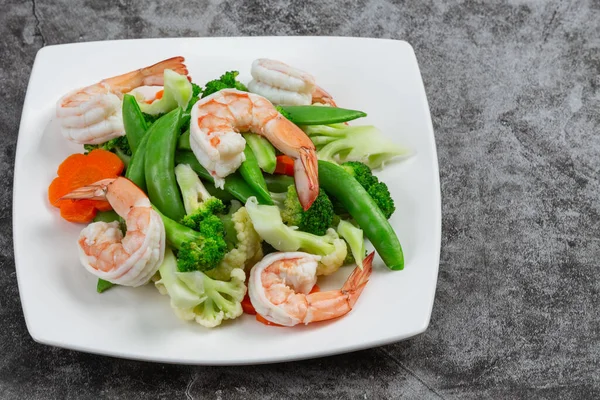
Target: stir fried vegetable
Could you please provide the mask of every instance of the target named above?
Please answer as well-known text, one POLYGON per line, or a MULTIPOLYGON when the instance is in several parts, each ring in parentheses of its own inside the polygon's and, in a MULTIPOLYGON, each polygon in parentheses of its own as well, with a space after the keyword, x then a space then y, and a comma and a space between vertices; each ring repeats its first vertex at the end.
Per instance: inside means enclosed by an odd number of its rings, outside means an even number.
POLYGON ((178 263, 172 251, 167 247, 163 264, 159 267, 160 279, 154 283, 161 293, 170 297, 172 307, 178 317, 184 320, 194 320, 201 325, 210 328, 218 326, 225 320, 238 318, 243 312, 241 302, 246 294, 245 275, 243 269, 232 269, 228 281, 215 280, 198 271, 190 272, 181 272, 177 270, 178 263))
POLYGON ((336 271, 343 265, 347 252, 346 244, 343 239, 340 239, 335 230, 329 229, 324 236, 315 235, 290 228, 283 223, 279 209, 275 206, 259 205, 255 198, 250 198, 246 204, 246 208, 256 231, 264 240, 278 250, 287 252, 299 250, 322 256, 317 273, 320 275, 328 275, 336 271))
POLYGON ((371 168, 377 168, 393 158, 400 156, 408 156, 410 151, 389 140, 375 127, 370 125, 364 126, 352 126, 341 124, 333 124, 329 125, 316 125, 304 126, 303 129, 311 139, 317 148, 319 159, 332 162, 360 161, 366 164, 371 168))

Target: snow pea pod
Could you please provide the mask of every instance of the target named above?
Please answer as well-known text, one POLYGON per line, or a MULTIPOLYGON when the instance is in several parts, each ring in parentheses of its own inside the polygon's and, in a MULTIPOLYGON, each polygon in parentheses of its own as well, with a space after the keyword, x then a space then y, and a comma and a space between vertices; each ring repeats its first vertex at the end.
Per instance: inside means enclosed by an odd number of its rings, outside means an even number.
POLYGON ((258 194, 257 199, 262 200, 260 204, 265 204, 272 205, 273 203, 261 170, 259 166, 255 155, 250 146, 246 142, 246 146, 244 150, 245 158, 239 168, 239 172, 249 186, 258 194))
POLYGON ((175 153, 180 130, 181 108, 177 108, 162 117, 154 123, 147 135, 148 139, 144 162, 145 176, 148 196, 153 205, 157 207, 163 214, 174 220, 178 221, 185 216, 185 210, 174 172, 175 162, 175 153))
MULTIPOLYGON (((253 190, 239 174, 236 173, 228 175, 225 179, 224 190, 228 192, 244 204, 247 200, 247 199, 253 196, 259 198, 257 193, 253 190)), ((178 151, 175 156, 175 160, 177 164, 187 164, 198 174, 201 179, 214 183, 214 179, 211 175, 198 161, 195 155, 189 151, 178 151)))
POLYGON ((402 248, 397 235, 380 209, 360 183, 339 165, 321 160, 318 162, 319 172, 319 181, 322 188, 338 200, 350 214, 364 232, 365 236, 369 239, 388 268, 401 271, 404 267, 404 260, 402 248))
POLYGON ((260 168, 271 175, 275 170, 277 162, 275 149, 271 143, 265 138, 257 134, 248 133, 244 133, 243 136, 246 141, 247 146, 250 146, 250 148, 254 154, 260 168))
MULTIPOLYGON (((107 223, 115 221, 120 221, 119 215, 115 211, 111 210, 110 211, 98 212, 96 216, 93 220, 93 222, 105 222, 107 223)), ((107 290, 116 285, 106 280, 99 278, 97 282, 97 292, 102 293, 107 290)))
POLYGON ((190 130, 188 129, 179 137, 178 142, 177 149, 180 150, 186 150, 191 151, 190 138, 190 130))
POLYGON ((361 111, 340 108, 336 107, 318 106, 279 106, 278 108, 285 117, 297 125, 324 125, 336 123, 340 123, 349 121, 366 116, 367 114, 361 111))
POLYGON ((131 149, 132 153, 137 149, 148 128, 144 117, 134 96, 126 93, 123 98, 122 115, 127 140, 131 149))
POLYGON ((286 175, 281 175, 277 174, 275 175, 269 174, 265 174, 264 177, 266 183, 269 191, 273 193, 282 193, 287 192, 289 186, 294 185, 294 181, 293 177, 286 175))
POLYGON ((133 154, 124 176, 129 179, 145 192, 147 193, 145 173, 145 157, 147 144, 151 131, 155 130, 154 125, 152 125, 145 136, 143 136, 136 150, 133 154))

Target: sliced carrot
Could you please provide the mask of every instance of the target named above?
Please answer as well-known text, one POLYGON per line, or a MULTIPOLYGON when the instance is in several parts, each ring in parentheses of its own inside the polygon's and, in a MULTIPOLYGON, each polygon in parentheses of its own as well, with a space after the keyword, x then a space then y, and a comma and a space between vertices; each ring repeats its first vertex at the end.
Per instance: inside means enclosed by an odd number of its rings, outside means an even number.
POLYGON ((69 192, 69 184, 67 180, 60 177, 56 177, 52 182, 49 187, 48 192, 48 199, 50 203, 54 206, 59 207, 61 202, 60 198, 69 192))
POLYGON ((275 174, 281 174, 285 175, 294 176, 294 160, 290 157, 286 155, 277 155, 277 161, 275 170, 275 174))
POLYGON ((70 222, 79 223, 87 223, 91 222, 96 215, 97 211, 92 201, 86 200, 63 200, 60 209, 61 216, 66 220, 70 222))
POLYGON ((53 180, 48 189, 48 200, 52 205, 60 208, 62 217, 70 222, 89 223, 95 216, 97 211, 107 211, 113 209, 107 201, 91 200, 61 200, 62 197, 76 189, 107 178, 115 178, 123 172, 124 164, 115 154, 104 150, 97 149, 92 151, 87 155, 74 154, 66 158, 58 168, 58 177, 53 180))
POLYGON ((162 99, 164 92, 164 90, 161 90, 157 92, 155 96, 155 99, 159 100, 162 99))
POLYGON ((242 307, 244 313, 252 315, 256 315, 256 311, 253 306, 248 295, 247 293, 241 303, 242 307))
POLYGON ((106 178, 115 177, 121 175, 124 169, 125 165, 117 155, 111 152, 104 150, 96 149, 87 154, 88 159, 85 165, 93 165, 101 169, 106 178))
POLYGON ((256 314, 256 319, 257 321, 269 326, 272 326, 283 327, 283 325, 280 325, 267 320, 259 314, 256 314))
POLYGON ((83 154, 77 153, 78 154, 73 154, 68 157, 59 165, 57 173, 59 177, 65 178, 69 178, 80 170, 80 168, 86 165, 87 160, 87 156, 83 154))

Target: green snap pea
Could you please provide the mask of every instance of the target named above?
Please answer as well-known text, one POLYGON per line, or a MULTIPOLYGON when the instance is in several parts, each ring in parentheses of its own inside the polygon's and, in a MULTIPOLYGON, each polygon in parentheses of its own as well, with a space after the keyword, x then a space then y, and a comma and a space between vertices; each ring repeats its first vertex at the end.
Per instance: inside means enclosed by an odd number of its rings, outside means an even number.
POLYGON ((147 192, 145 172, 145 160, 147 144, 152 132, 161 127, 154 123, 148 130, 148 131, 142 138, 136 150, 134 151, 124 177, 129 179, 145 192, 147 192))
POLYGON ((97 282, 97 291, 98 293, 102 293, 111 288, 114 286, 115 286, 115 284, 105 280, 99 278, 97 282))
POLYGON ((179 137, 177 147, 178 150, 184 150, 191 151, 190 138, 190 130, 188 129, 179 137))
MULTIPOLYGON (((248 198, 255 196, 260 201, 258 195, 246 182, 238 173, 233 173, 225 178, 224 190, 228 192, 241 202, 245 204, 248 198)), ((209 182, 214 183, 214 179, 211 175, 198 161, 195 155, 189 151, 178 151, 175 156, 175 160, 177 164, 187 164, 198 174, 200 178, 209 182)))
POLYGON ((272 174, 264 174, 264 178, 267 185, 269 191, 273 193, 283 193, 287 191, 289 186, 294 184, 294 178, 290 176, 286 175, 272 174))
POLYGON ((240 174, 251 188, 258 194, 257 198, 262 199, 261 203, 272 205, 273 203, 261 170, 259 166, 256 158, 251 148, 247 143, 244 151, 245 157, 245 161, 240 165, 239 170, 240 174))
POLYGON ((271 174, 275 171, 277 162, 275 149, 271 143, 265 138, 257 134, 248 133, 244 133, 243 136, 246 141, 247 146, 250 146, 250 148, 254 154, 260 168, 267 173, 271 174))
POLYGON ((358 181, 342 168, 336 164, 324 161, 319 161, 319 181, 322 188, 337 199, 351 215, 363 231, 366 237, 370 240, 388 268, 395 270, 402 270, 404 266, 404 259, 401 245, 395 232, 375 202, 358 181))
POLYGON ((134 96, 126 93, 123 98, 122 114, 126 137, 132 152, 135 152, 148 128, 142 112, 134 96))
POLYGON ((336 107, 318 106, 279 106, 279 109, 286 118, 298 125, 322 125, 345 122, 366 116, 367 114, 361 111, 340 108, 336 107))
POLYGON ((156 121, 147 135, 148 139, 144 162, 147 191, 150 201, 164 214, 174 220, 178 221, 185 216, 185 210, 174 172, 175 162, 175 154, 180 126, 180 120, 182 112, 181 108, 177 108, 156 121))

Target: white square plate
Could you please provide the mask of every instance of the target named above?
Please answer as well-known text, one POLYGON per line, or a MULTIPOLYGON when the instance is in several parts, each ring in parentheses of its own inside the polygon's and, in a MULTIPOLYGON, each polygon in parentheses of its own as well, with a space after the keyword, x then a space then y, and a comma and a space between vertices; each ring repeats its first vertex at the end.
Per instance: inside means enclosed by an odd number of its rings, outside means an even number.
MULTIPOLYGON (((94 353, 136 359, 191 364, 251 364, 308 358, 358 350, 401 340, 423 332, 428 326, 435 293, 440 252, 441 216, 439 175, 434 136, 425 92, 414 52, 410 45, 402 41, 328 37, 255 37, 251 38, 195 38, 112 41, 49 46, 40 50, 36 56, 23 109, 15 165, 13 209, 14 246, 20 296, 28 329, 33 339, 41 343, 94 353), (389 271, 378 258, 372 277, 352 312, 338 320, 289 329, 265 326, 247 315, 213 330, 179 320, 171 310, 168 298, 160 295, 152 284, 138 289, 115 288, 103 294, 95 293, 96 279, 80 265, 75 241, 82 226, 65 222, 47 201, 47 189, 61 161, 70 154, 82 151, 81 147, 67 142, 58 131, 54 117, 55 103, 67 91, 177 55, 184 56, 194 82, 201 84, 229 70, 239 70, 242 82, 248 82, 251 62, 260 57, 278 59, 314 74, 319 84, 332 94, 341 107, 367 111, 368 117, 354 123, 376 125, 390 138, 413 149, 417 154, 407 161, 391 164, 378 174, 389 186, 398 208, 391 220, 405 251, 405 270, 389 271)), ((351 267, 319 283, 325 289, 341 286, 351 267)))

